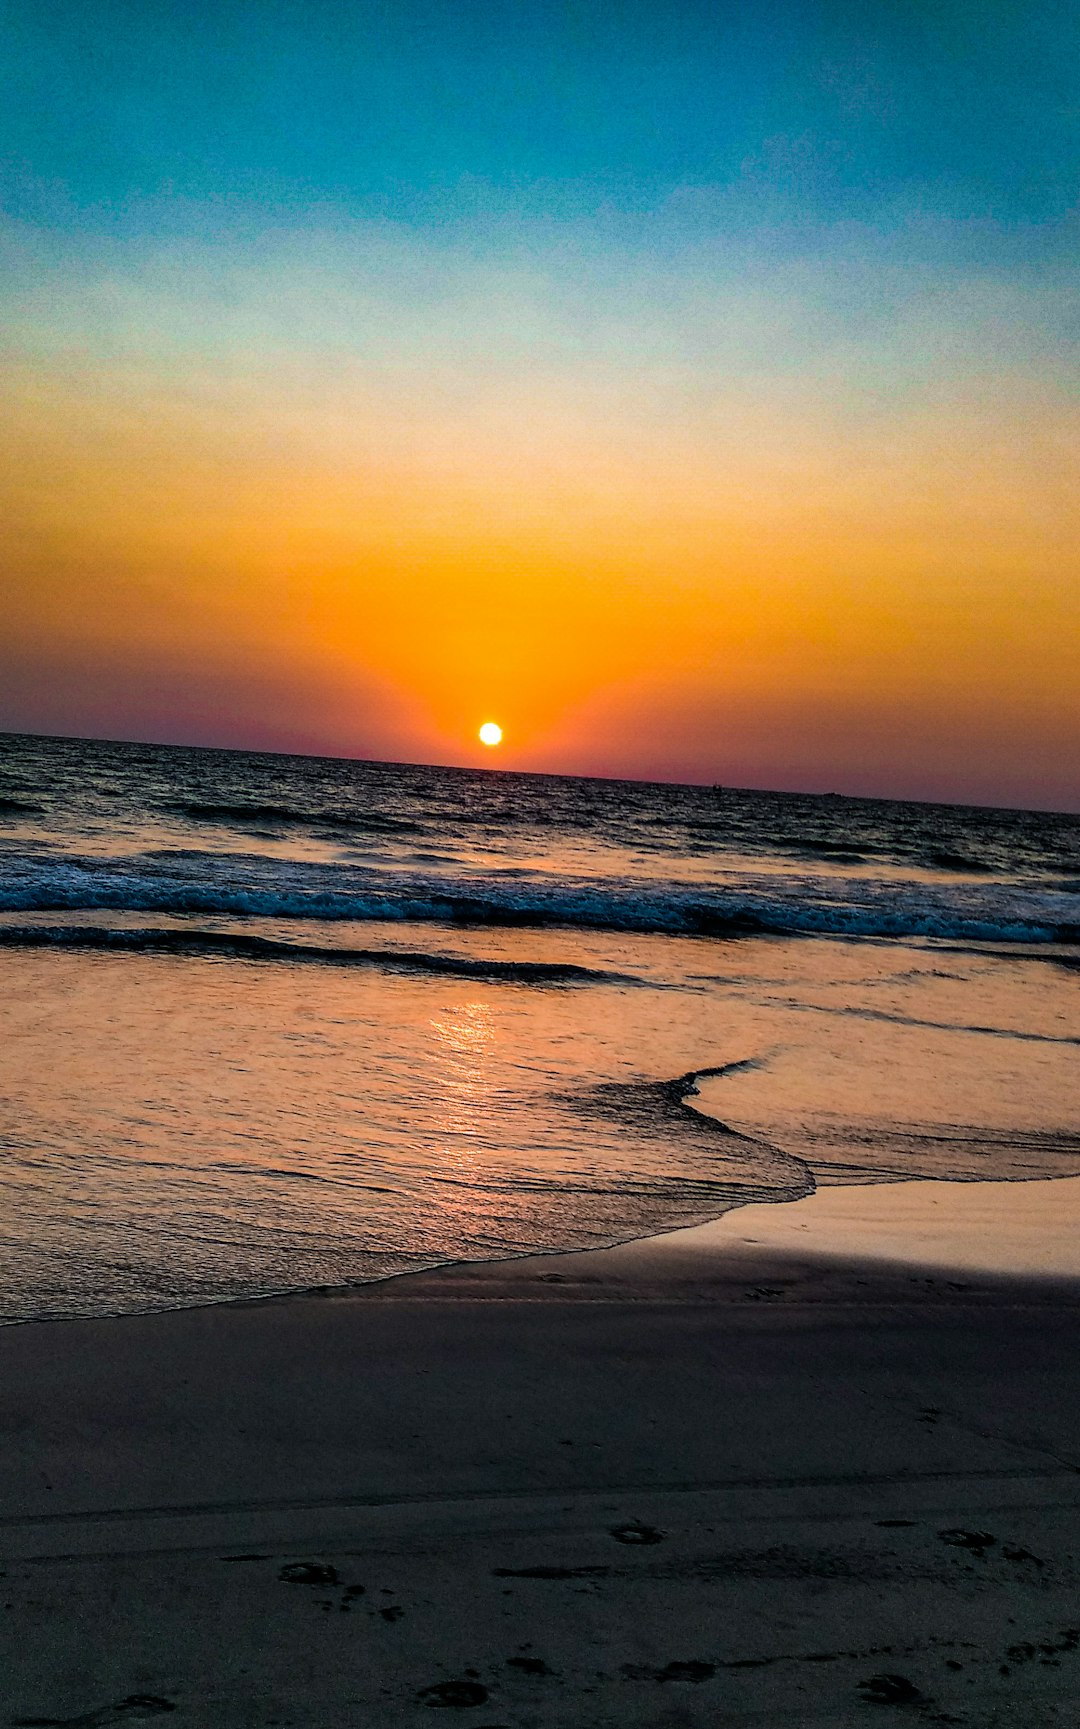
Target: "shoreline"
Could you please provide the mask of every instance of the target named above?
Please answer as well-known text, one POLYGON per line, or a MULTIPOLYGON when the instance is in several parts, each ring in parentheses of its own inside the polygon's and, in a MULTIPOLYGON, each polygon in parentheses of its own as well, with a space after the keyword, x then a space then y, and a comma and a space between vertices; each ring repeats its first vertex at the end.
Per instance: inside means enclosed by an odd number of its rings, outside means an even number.
POLYGON ((784 1202, 748 1202, 705 1221, 586 1248, 541 1250, 487 1260, 452 1260, 340 1285, 322 1285, 150 1308, 85 1315, 43 1315, 0 1321, 0 1335, 14 1329, 115 1322, 311 1301, 541 1300, 557 1283, 561 1300, 623 1301, 658 1300, 716 1302, 760 1299, 761 1280, 780 1280, 769 1299, 826 1302, 864 1301, 867 1285, 891 1291, 890 1302, 934 1290, 1032 1302, 1080 1301, 1080 1175, 1054 1178, 965 1181, 914 1178, 888 1182, 820 1185, 808 1195, 784 1202))
POLYGON ((838 1231, 846 1208, 896 1212, 903 1183, 735 1210, 714 1221, 608 1248, 448 1266, 360 1286, 0 1331, 0 1654, 0 1701, 10 1718, 105 1727, 168 1712, 177 1728, 422 1729, 433 1705, 462 1707, 475 1729, 736 1729, 784 1720, 803 1729, 858 1729, 870 1704, 906 1704, 923 1719, 983 1729, 1059 1729, 1070 1721, 1080 1676, 1080 1414, 1074 1392, 1080 1279, 975 1273, 805 1250, 790 1213, 815 1202, 838 1231))
POLYGON ((330 1298, 381 1294, 407 1301, 414 1284, 418 1300, 468 1293, 475 1298, 521 1300, 558 1280, 563 1300, 593 1287, 611 1293, 605 1300, 629 1299, 636 1289, 655 1297, 665 1285, 682 1301, 695 1289, 703 1300, 735 1299, 741 1286, 767 1269, 785 1275, 792 1297, 825 1300, 830 1283, 847 1288, 852 1277, 870 1283, 915 1281, 948 1289, 950 1273, 964 1275, 951 1288, 990 1293, 1022 1288, 1055 1301, 1080 1290, 1080 1176, 1050 1179, 968 1182, 915 1179, 888 1183, 823 1185, 807 1196, 789 1202, 749 1202, 708 1221, 593 1249, 553 1251, 491 1261, 459 1261, 378 1281, 316 1293, 330 1298))

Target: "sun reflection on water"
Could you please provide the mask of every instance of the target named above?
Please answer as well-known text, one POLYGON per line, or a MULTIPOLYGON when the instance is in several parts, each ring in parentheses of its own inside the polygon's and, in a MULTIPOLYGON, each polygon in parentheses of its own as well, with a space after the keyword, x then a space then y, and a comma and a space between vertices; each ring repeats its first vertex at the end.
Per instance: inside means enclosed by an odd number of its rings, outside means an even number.
POLYGON ((488 1001, 478 999, 455 1007, 447 1014, 431 1020, 443 1090, 443 1105, 438 1122, 439 1132, 447 1137, 446 1162, 464 1172, 474 1166, 477 1145, 490 1142, 491 1067, 496 1037, 495 1017, 488 1001))

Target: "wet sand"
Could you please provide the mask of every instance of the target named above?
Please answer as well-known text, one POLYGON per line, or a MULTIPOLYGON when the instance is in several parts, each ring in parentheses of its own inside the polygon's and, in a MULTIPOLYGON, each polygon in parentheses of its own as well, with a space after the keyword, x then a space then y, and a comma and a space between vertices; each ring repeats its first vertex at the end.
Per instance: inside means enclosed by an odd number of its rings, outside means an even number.
POLYGON ((163 1717, 180 1726, 413 1726, 446 1709, 478 1729, 582 1729, 919 1721, 987 1726, 1073 1724, 1080 1681, 1080 1403, 1075 1396, 1080 1287, 1067 1247, 1080 1236, 1080 1181, 1023 1185, 909 1185, 825 1191, 804 1204, 746 1209, 709 1226, 605 1252, 442 1271, 355 1290, 171 1314, 20 1326, 0 1331, 0 1722, 102 1725, 163 1717))

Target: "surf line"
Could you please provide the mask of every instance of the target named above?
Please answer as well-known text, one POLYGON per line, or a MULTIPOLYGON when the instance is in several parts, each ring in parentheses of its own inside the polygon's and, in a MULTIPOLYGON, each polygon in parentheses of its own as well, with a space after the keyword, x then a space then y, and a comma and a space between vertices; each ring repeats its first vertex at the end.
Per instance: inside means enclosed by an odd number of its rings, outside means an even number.
POLYGON ((141 927, 70 925, 35 925, 0 926, 0 947, 27 949, 68 949, 99 952, 145 953, 264 962, 294 962, 342 967, 359 966, 404 973, 477 978, 491 981, 554 986, 604 984, 650 988, 672 988, 638 975, 558 962, 504 961, 428 951, 398 949, 333 947, 291 942, 250 933, 141 927))

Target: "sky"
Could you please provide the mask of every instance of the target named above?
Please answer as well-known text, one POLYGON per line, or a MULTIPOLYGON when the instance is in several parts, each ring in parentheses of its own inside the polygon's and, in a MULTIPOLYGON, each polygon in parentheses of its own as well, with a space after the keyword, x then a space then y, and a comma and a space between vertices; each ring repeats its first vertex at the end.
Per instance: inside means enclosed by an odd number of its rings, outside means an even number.
POLYGON ((0 6, 0 518, 0 729, 1080 810, 1080 573, 1077 568, 1078 108, 1075 91, 1080 15, 1071 3, 923 0, 551 1, 305 0, 8 0, 0 6), (476 740, 486 719, 505 729, 497 754, 476 740))

